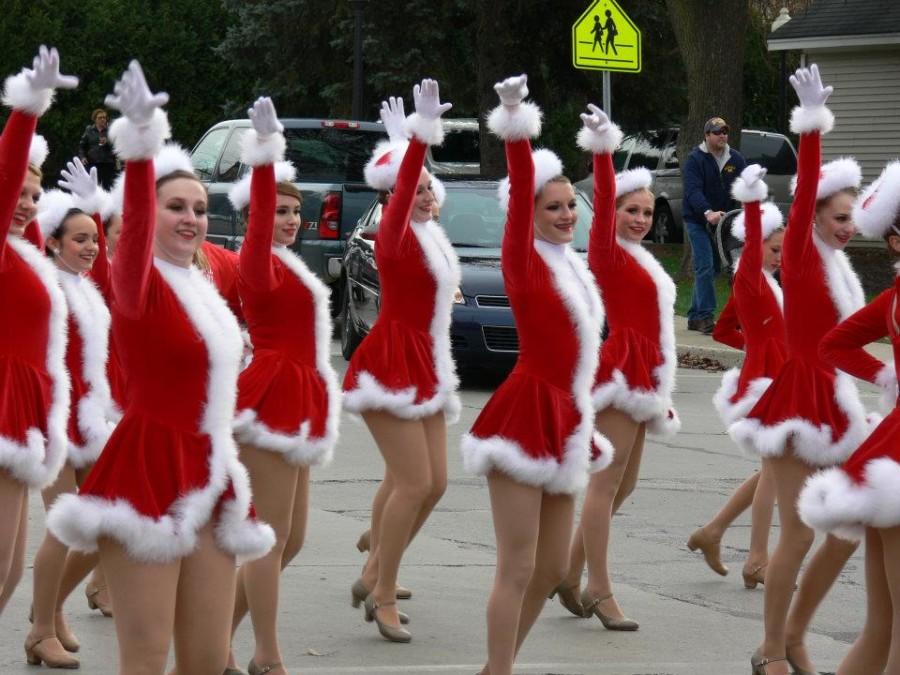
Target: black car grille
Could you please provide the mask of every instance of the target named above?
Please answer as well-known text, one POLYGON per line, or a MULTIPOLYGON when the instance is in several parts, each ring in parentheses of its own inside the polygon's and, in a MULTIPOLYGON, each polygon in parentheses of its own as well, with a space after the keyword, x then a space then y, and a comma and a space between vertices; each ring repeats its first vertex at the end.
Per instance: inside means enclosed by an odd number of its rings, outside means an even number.
POLYGON ((482 326, 482 328, 487 348, 492 351, 505 352, 517 352, 519 348, 517 332, 514 327, 486 326, 482 326))
POLYGON ((510 307, 508 296, 502 295, 477 295, 475 298, 476 302, 479 307, 501 307, 506 308, 510 307))
POLYGON ((462 350, 466 349, 468 344, 466 339, 464 336, 456 334, 451 334, 450 338, 451 344, 451 349, 455 351, 462 350))

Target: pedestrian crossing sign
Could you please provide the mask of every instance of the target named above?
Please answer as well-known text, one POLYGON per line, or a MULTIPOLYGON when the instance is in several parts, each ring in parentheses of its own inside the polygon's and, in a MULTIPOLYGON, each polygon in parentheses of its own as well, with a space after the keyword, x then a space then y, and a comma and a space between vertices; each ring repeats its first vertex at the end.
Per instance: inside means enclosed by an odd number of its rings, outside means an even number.
POLYGON ((616 0, 594 0, 572 26, 573 54, 573 64, 575 68, 637 73, 641 71, 641 32, 621 8, 616 0))

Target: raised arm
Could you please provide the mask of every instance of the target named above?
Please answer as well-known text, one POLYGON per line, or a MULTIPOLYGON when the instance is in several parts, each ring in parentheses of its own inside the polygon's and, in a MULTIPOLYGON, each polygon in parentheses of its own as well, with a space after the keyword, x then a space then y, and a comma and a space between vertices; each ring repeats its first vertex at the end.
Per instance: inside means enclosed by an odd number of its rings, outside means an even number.
POLYGON ((588 260, 591 270, 597 275, 610 268, 619 257, 614 255, 618 247, 615 236, 616 190, 615 174, 611 155, 622 140, 622 133, 618 126, 611 122, 606 114, 594 104, 588 104, 589 113, 581 113, 583 126, 578 133, 577 143, 580 148, 593 154, 594 188, 593 200, 594 214, 590 234, 588 253, 588 260))
POLYGON ((60 171, 61 178, 57 185, 73 194, 73 206, 92 216, 98 229, 98 253, 90 272, 90 276, 97 283, 108 303, 110 298, 111 284, 111 272, 101 214, 109 197, 98 185, 96 167, 88 171, 80 159, 76 157, 67 163, 66 168, 60 171))
POLYGON ((763 274, 763 242, 761 202, 765 200, 768 194, 768 189, 763 179, 767 170, 756 163, 743 170, 732 186, 732 196, 743 204, 743 213, 736 220, 731 233, 738 239, 745 241, 735 278, 735 287, 740 285, 743 290, 757 297, 766 284, 763 274))
POLYGON ((115 85, 114 94, 106 98, 107 105, 122 112, 123 116, 113 122, 109 133, 117 155, 125 161, 125 174, 122 230, 112 265, 112 285, 115 305, 120 312, 132 318, 139 317, 144 312, 152 263, 156 213, 156 194, 153 158, 169 135, 169 126, 166 114, 160 109, 169 99, 165 93, 151 94, 138 61, 132 61, 120 80, 115 85))
MULTIPOLYGON (((243 138, 242 161, 252 167, 249 190, 249 213, 246 235, 240 253, 239 267, 241 278, 251 288, 258 291, 273 290, 276 282, 272 257, 272 248, 277 196, 274 163, 283 159, 285 148, 283 128, 277 117, 271 98, 261 96, 248 111, 253 127, 243 138)), ((232 202, 237 208, 238 204, 232 197, 232 202)))

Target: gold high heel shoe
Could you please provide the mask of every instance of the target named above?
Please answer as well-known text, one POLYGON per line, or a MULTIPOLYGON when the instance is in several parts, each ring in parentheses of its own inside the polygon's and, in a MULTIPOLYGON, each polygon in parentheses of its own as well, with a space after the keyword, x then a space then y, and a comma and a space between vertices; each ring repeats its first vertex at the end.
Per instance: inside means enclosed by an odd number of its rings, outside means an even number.
POLYGON ((252 658, 248 664, 247 671, 248 675, 264 675, 275 669, 284 666, 281 662, 266 665, 261 667, 256 665, 254 660, 252 658))
POLYGON ((715 540, 710 536, 706 532, 703 528, 699 528, 692 533, 688 540, 687 545, 690 551, 695 551, 700 549, 708 566, 719 575, 724 576, 728 575, 728 568, 721 562, 720 553, 720 541, 715 540))
POLYGON ((743 581, 746 589, 750 590, 755 589, 759 585, 764 585, 765 579, 764 569, 766 568, 767 564, 762 564, 748 571, 746 567, 742 570, 743 581))
POLYGON ((85 593, 90 610, 98 610, 106 617, 113 617, 113 612, 111 603, 104 601, 100 598, 100 594, 106 590, 106 586, 100 585, 94 585, 89 582, 85 587, 85 593))
POLYGON ((412 636, 405 628, 391 626, 382 622, 377 615, 377 610, 382 607, 396 605, 396 599, 387 603, 380 604, 375 601, 374 596, 370 594, 366 599, 364 603, 365 611, 365 621, 370 622, 375 621, 381 635, 386 639, 393 642, 406 643, 410 643, 412 636))
POLYGON ((818 675, 817 671, 811 671, 803 669, 798 666, 790 655, 790 651, 792 647, 800 646, 803 643, 797 643, 793 645, 786 645, 786 653, 785 658, 793 671, 794 675, 818 675))
POLYGON ((767 666, 772 663, 786 661, 786 657, 775 657, 771 658, 762 656, 758 650, 751 657, 752 675, 768 675, 767 670, 767 666))
POLYGON ((587 616, 595 614, 607 630, 622 631, 634 631, 638 630, 639 626, 638 622, 628 618, 618 619, 605 615, 599 608, 600 603, 613 597, 613 593, 597 598, 592 598, 586 589, 581 595, 581 603, 587 616))
MULTIPOLYGON (((351 588, 351 603, 352 607, 357 608, 363 603, 370 594, 370 592, 364 584, 361 578, 358 578, 351 588)), ((398 612, 400 623, 404 625, 409 624, 410 620, 408 615, 404 612, 398 610, 398 612)))
POLYGON ((29 665, 41 665, 42 663, 49 668, 64 669, 80 669, 80 663, 76 658, 71 656, 63 650, 63 654, 55 653, 51 653, 47 647, 48 641, 57 638, 53 635, 49 635, 35 640, 26 640, 24 647, 26 655, 26 660, 29 665))
POLYGON ((549 599, 553 599, 554 595, 558 595, 561 605, 572 614, 580 618, 587 618, 591 615, 586 614, 580 600, 576 592, 580 585, 574 584, 570 586, 559 585, 549 594, 549 599))

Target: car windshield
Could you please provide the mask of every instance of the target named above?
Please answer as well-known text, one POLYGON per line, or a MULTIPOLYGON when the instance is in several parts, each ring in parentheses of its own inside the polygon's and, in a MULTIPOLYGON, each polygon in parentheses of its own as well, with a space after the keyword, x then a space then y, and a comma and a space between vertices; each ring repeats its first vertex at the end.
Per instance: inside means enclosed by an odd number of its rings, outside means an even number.
POLYGON ((380 132, 341 128, 286 128, 285 135, 287 143, 286 158, 292 162, 297 169, 297 181, 323 181, 340 182, 363 181, 363 168, 370 157, 375 144, 385 137, 380 132))

